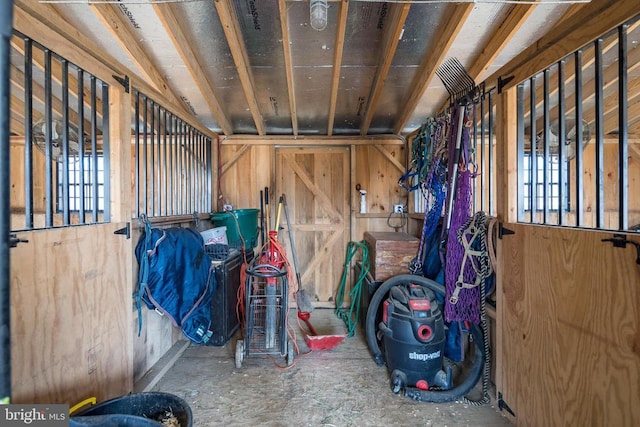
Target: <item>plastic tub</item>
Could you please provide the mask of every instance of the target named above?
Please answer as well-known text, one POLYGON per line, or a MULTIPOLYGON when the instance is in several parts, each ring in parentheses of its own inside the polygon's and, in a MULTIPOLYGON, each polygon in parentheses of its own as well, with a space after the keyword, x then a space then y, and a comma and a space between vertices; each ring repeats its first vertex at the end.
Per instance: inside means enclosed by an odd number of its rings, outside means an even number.
POLYGON ((202 235, 205 245, 218 244, 224 245, 228 245, 227 230, 227 226, 220 226, 222 227, 217 227, 207 230, 202 231, 200 234, 202 235))
POLYGON ((93 406, 71 417, 70 426, 110 426, 117 425, 143 427, 155 425, 160 426, 162 421, 168 412, 172 413, 178 420, 180 427, 192 427, 192 412, 185 400, 172 394, 159 392, 150 392, 146 393, 136 393, 112 399, 93 406))
POLYGON ((259 232, 259 226, 258 222, 259 214, 259 209, 240 209, 230 211, 213 213, 211 216, 214 226, 225 226, 227 230, 227 238, 230 246, 239 246, 244 239, 245 248, 248 250, 255 248, 259 232))

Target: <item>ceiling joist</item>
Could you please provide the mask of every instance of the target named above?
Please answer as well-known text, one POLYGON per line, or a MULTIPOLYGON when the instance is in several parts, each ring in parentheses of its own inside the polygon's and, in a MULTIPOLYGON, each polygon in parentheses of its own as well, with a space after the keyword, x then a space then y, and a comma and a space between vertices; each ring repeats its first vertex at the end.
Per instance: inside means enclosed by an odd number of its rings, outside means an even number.
POLYGON ((348 1, 345 0, 340 2, 338 14, 337 34, 336 36, 335 49, 333 64, 333 71, 329 107, 327 131, 327 135, 330 136, 333 134, 333 129, 334 125, 340 78, 340 74, 342 66, 342 61, 346 31, 348 8, 348 1))
POLYGON ((292 132, 294 136, 298 136, 297 108, 295 98, 295 88, 291 55, 291 48, 289 34, 289 27, 286 0, 279 0, 279 10, 281 26, 284 58, 284 62, 287 85, 292 128, 292 132))

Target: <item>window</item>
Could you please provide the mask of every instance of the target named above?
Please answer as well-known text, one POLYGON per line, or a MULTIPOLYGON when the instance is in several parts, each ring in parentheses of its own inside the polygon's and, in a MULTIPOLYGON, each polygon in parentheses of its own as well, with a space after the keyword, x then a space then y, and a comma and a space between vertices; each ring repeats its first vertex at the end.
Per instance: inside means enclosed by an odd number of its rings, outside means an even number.
MULTIPOLYGON (((69 198, 69 210, 73 212, 79 212, 82 210, 92 211, 94 208, 94 201, 97 200, 97 210, 104 213, 104 159, 102 155, 97 155, 94 162, 91 157, 83 156, 81 163, 79 156, 69 156, 69 181, 68 186, 69 198), (96 173, 94 176, 94 163, 96 164, 96 173), (95 176, 97 178, 96 183, 93 182, 95 176)), ((63 178, 64 168, 62 163, 58 163, 58 183, 57 204, 58 212, 64 212, 63 183, 63 178)))
MULTIPOLYGON (((560 175, 559 160, 558 156, 550 156, 547 163, 548 168, 545 168, 545 160, 543 156, 535 156, 535 162, 537 163, 536 172, 531 172, 532 157, 528 153, 524 158, 524 211, 531 211, 531 196, 532 192, 531 185, 531 179, 532 173, 536 174, 536 203, 535 210, 543 210, 546 204, 551 211, 557 212, 560 207, 560 175), (548 174, 546 187, 543 178, 545 174, 545 169, 547 169, 548 174)), ((566 196, 562 207, 565 211, 569 211, 569 205, 566 196)), ((563 194, 568 194, 568 183, 565 183, 565 190, 563 194)), ((565 173, 566 175, 566 162, 565 165, 565 173)))

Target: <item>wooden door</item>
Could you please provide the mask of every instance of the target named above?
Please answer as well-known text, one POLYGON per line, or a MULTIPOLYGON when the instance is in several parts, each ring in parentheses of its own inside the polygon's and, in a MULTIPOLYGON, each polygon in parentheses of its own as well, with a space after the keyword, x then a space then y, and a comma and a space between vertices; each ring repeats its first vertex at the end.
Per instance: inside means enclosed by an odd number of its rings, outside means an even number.
MULTIPOLYGON (((272 198, 274 205, 281 194, 285 194, 294 238, 301 278, 302 287, 310 297, 322 305, 331 306, 342 276, 346 249, 350 236, 349 149, 345 147, 311 148, 288 148, 276 149, 276 192, 272 198)), ((285 231, 280 238, 287 245, 290 260, 293 266, 292 255, 289 246, 289 238, 285 231)), ((288 227, 282 213, 281 225, 288 227)))
POLYGON ((12 403, 68 403, 72 405, 93 396, 99 401, 129 393, 133 387, 131 270, 132 241, 124 236, 113 233, 124 226, 125 222, 93 225, 57 228, 17 233, 18 238, 29 240, 11 249, 11 297, 12 403))
MULTIPOLYGON (((628 243, 625 248, 615 248, 611 243, 601 241, 612 237, 613 233, 513 224, 505 224, 516 234, 503 236, 499 252, 503 265, 503 280, 499 287, 498 308, 499 334, 497 390, 514 413, 516 423, 523 426, 612 425, 640 425, 640 350, 640 266, 636 263, 637 249, 628 243)), ((640 236, 629 234, 629 240, 640 241, 640 236)))

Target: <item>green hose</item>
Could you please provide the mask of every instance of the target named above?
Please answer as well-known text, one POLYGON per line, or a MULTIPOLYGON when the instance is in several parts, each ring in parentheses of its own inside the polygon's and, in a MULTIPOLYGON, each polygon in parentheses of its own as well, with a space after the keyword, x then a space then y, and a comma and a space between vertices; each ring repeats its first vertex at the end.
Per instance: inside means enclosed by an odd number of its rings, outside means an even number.
POLYGON ((370 269, 368 253, 368 249, 365 239, 358 242, 348 242, 342 278, 336 294, 335 302, 336 304, 335 314, 344 321, 347 327, 349 337, 355 336, 360 309, 361 296, 363 283, 370 269), (344 308, 344 301, 346 285, 350 265, 353 258, 357 253, 358 249, 361 249, 362 263, 362 267, 359 275, 349 295, 350 299, 350 306, 347 313, 344 308))

